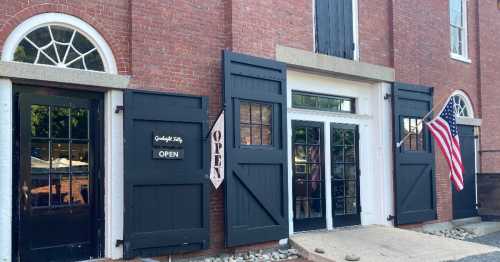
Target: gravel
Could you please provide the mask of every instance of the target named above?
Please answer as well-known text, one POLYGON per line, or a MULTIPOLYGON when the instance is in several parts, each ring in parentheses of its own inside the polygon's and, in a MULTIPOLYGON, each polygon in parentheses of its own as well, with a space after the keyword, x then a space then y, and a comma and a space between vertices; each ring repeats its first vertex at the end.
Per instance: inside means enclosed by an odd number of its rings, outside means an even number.
POLYGON ((296 249, 263 249, 256 251, 251 251, 235 254, 223 254, 213 257, 206 257, 197 259, 195 258, 191 258, 178 261, 180 262, 241 262, 256 262, 279 261, 299 261, 301 257, 296 249))
MULTIPOLYGON (((457 262, 481 262, 500 261, 500 251, 481 255, 471 256, 458 260, 455 261, 457 262)), ((471 239, 467 239, 466 241, 474 242, 497 247, 500 247, 500 232, 496 232, 498 233, 494 233, 471 239)))

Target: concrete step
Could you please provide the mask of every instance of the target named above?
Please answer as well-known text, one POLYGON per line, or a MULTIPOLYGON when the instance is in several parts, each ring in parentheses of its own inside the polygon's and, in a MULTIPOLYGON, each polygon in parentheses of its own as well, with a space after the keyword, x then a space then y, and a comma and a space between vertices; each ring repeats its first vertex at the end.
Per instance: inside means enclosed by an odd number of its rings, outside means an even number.
POLYGON ((493 233, 498 232, 500 231, 500 222, 479 222, 481 223, 477 223, 467 224, 459 227, 470 233, 480 236, 493 233))
POLYGON ((471 217, 467 218, 457 219, 451 221, 452 224, 457 227, 462 226, 468 224, 480 223, 482 220, 480 216, 475 216, 477 217, 471 217))

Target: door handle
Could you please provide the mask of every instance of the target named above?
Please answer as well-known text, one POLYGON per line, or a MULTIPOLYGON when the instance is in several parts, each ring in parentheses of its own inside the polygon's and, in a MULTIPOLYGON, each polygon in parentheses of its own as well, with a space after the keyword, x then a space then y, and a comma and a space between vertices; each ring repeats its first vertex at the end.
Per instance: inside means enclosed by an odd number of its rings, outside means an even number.
POLYGON ((22 187, 22 189, 24 197, 24 210, 26 210, 28 201, 28 194, 29 188, 26 183, 26 181, 25 181, 22 187))

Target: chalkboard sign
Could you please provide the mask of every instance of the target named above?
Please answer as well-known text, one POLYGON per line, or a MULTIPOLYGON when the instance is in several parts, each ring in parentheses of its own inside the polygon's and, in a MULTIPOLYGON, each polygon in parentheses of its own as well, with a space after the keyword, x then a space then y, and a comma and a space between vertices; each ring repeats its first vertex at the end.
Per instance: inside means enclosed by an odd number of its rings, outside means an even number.
POLYGON ((153 147, 168 147, 183 148, 184 144, 184 138, 181 136, 170 133, 164 132, 158 132, 154 131, 152 137, 152 143, 153 147))
POLYGON ((159 159, 170 160, 183 159, 184 157, 184 149, 172 148, 156 148, 154 149, 153 150, 153 159, 159 159))

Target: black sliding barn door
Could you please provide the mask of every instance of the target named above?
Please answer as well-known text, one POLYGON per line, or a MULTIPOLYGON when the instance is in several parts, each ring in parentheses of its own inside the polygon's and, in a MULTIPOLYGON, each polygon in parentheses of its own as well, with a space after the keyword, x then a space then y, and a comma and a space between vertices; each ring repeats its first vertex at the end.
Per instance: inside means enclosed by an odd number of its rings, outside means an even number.
POLYGON ((234 246, 280 239, 288 236, 287 186, 286 123, 286 65, 275 61, 257 58, 225 51, 224 56, 224 85, 226 170, 225 192, 226 246, 234 246))
POLYGON ((353 59, 354 55, 353 26, 353 11, 352 0, 316 0, 316 42, 317 52, 348 59, 353 59))
POLYGON ((124 152, 125 156, 124 173, 125 206, 124 223, 124 256, 128 258, 139 256, 159 256, 181 251, 189 251, 207 248, 209 235, 208 224, 208 201, 209 193, 208 166, 209 154, 206 136, 208 131, 207 97, 205 97, 134 91, 127 91, 124 97, 124 152), (167 142, 168 137, 178 137, 172 142, 167 142))
POLYGON ((393 97, 394 145, 409 133, 410 134, 403 144, 399 147, 394 146, 394 159, 395 163, 394 174, 396 224, 409 224, 432 220, 437 218, 436 207, 434 150, 430 134, 425 126, 425 124, 421 123, 423 117, 432 109, 433 89, 428 87, 399 83, 394 83, 393 88, 393 97))

